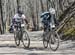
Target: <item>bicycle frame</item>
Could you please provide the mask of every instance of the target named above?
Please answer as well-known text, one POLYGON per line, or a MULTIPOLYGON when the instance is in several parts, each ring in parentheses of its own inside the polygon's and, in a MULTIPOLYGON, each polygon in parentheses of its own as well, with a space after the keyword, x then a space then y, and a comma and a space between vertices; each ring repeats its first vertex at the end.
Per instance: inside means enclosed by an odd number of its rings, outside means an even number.
POLYGON ((21 22, 17 22, 15 26, 16 31, 21 32, 21 35, 19 36, 19 40, 21 40, 23 35, 23 27, 24 25, 21 26, 21 22))

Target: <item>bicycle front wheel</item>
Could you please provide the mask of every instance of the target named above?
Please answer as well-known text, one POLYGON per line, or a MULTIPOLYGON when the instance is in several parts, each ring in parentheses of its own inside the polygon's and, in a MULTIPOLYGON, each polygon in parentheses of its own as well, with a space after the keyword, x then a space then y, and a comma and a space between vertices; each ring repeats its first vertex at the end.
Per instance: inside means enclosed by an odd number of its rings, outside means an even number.
POLYGON ((59 45, 59 37, 58 33, 54 31, 54 33, 53 31, 50 35, 49 45, 51 49, 51 50, 56 51, 58 49, 59 45))
POLYGON ((22 37, 22 42, 24 46, 24 48, 29 48, 30 44, 30 39, 28 34, 25 30, 22 37))

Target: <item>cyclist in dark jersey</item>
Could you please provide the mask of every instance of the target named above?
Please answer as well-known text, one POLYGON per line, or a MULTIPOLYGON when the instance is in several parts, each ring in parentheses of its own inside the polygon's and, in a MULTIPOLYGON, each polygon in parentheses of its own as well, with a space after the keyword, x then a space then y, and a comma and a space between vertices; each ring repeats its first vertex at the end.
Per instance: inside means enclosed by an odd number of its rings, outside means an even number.
POLYGON ((48 12, 45 12, 41 14, 42 22, 44 25, 44 30, 46 30, 46 27, 47 29, 50 23, 54 23, 58 25, 58 22, 55 17, 55 9, 54 8, 50 8, 48 12))

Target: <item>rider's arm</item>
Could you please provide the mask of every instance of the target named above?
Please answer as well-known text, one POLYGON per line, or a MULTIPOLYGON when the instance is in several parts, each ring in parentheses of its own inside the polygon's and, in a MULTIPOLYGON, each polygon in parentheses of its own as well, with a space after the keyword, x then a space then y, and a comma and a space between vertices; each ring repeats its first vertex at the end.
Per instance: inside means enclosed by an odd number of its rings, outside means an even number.
POLYGON ((13 27, 15 20, 16 15, 13 16, 15 17, 13 17, 11 22, 10 27, 13 27))
POLYGON ((12 23, 14 23, 16 18, 18 17, 18 14, 15 14, 12 20, 12 23))
POLYGON ((55 22, 57 26, 59 25, 59 21, 55 18, 55 22))
POLYGON ((27 25, 28 23, 28 22, 24 14, 23 13, 22 17, 24 20, 27 25))

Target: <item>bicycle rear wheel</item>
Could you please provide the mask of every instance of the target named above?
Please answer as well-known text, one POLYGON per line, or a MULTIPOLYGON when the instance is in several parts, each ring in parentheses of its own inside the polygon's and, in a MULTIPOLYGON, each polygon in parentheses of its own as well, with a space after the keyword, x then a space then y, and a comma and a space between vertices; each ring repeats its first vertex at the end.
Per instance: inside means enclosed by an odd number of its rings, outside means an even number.
POLYGON ((59 45, 59 37, 58 33, 54 31, 54 33, 53 31, 50 35, 49 45, 51 49, 51 50, 56 51, 58 49, 59 45))
POLYGON ((14 31, 14 37, 16 46, 19 46, 20 45, 20 41, 19 37, 21 33, 18 31, 14 31))
POLYGON ((46 32, 44 32, 43 35, 43 42, 44 48, 47 48, 48 46, 48 37, 46 32))
POLYGON ((49 47, 48 46, 48 41, 44 39, 43 40, 44 49, 45 48, 49 47))
POLYGON ((30 39, 28 34, 25 30, 23 33, 22 40, 22 42, 24 46, 24 48, 29 48, 30 44, 30 39))

